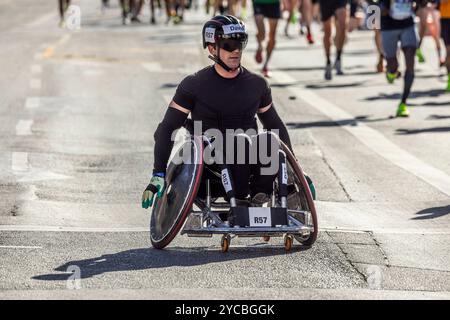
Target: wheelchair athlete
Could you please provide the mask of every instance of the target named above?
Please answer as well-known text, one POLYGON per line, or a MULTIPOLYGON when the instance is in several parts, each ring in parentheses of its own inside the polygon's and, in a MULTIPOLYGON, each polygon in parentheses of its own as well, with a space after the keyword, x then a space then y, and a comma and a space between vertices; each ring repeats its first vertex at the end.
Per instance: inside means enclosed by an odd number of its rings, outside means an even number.
MULTIPOLYGON (((201 121, 203 130, 216 129, 224 133, 228 129, 257 130, 256 114, 266 130, 278 130, 279 138, 293 151, 287 129, 277 113, 272 101, 271 90, 266 80, 241 66, 242 53, 247 44, 248 36, 243 22, 230 15, 219 15, 206 22, 203 27, 202 35, 204 49, 208 48, 210 54, 209 58, 213 60, 214 64, 186 77, 179 85, 162 121, 159 125, 154 135, 155 142, 153 175, 148 186, 145 190, 142 197, 142 207, 146 209, 152 206, 155 194, 161 197, 165 187, 165 177, 166 169, 174 143, 171 139, 173 131, 181 128, 190 114, 193 121, 201 121)), ((255 170, 250 170, 250 164, 227 164, 233 180, 237 200, 247 201, 249 192, 251 201, 262 203, 269 199, 272 192, 274 176, 257 176, 254 180, 253 187, 249 188, 250 174, 255 170)))

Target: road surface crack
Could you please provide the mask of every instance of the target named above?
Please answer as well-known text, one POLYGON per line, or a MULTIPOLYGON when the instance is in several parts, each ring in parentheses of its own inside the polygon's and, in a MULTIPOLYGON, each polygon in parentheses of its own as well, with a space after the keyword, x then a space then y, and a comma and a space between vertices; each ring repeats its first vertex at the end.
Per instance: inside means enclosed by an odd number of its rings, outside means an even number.
MULTIPOLYGON (((348 257, 348 253, 340 246, 340 243, 338 243, 333 240, 333 242, 339 249, 344 256, 346 261, 353 269, 364 281, 367 285, 368 284, 368 280, 366 275, 362 272, 357 267, 352 260, 348 257)), ((330 232, 326 232, 327 235, 332 239, 334 238, 328 233, 330 232)))

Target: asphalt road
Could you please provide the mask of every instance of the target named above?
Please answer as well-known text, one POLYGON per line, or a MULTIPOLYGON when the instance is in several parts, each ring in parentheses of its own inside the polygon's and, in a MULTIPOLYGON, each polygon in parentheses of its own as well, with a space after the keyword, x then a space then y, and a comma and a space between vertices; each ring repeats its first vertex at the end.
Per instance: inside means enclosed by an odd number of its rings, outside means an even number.
MULTIPOLYGON (((163 16, 158 14, 156 27, 148 25, 148 13, 144 15, 145 24, 122 26, 118 6, 101 13, 99 1, 73 1, 82 8, 82 28, 78 31, 59 29, 55 2, 23 0, 0 2, 0 212, 0 299, 21 298, 184 299, 227 298, 324 299, 404 299, 450 299, 450 95, 444 93, 444 69, 438 70, 432 41, 426 39, 423 46, 428 62, 419 65, 411 99, 411 118, 405 119, 393 118, 403 84, 387 85, 383 75, 375 73, 376 56, 372 32, 360 31, 350 34, 344 56, 344 75, 326 83, 323 79, 323 52, 320 43, 310 46, 291 29, 291 39, 284 37, 281 28, 273 63, 272 91, 278 111, 288 126, 295 151, 303 167, 314 180, 317 188, 320 235, 315 245, 309 250, 298 246, 289 254, 285 254, 281 239, 273 239, 268 245, 257 239, 234 239, 228 254, 221 254, 219 238, 201 239, 178 236, 165 251, 151 249, 148 231, 149 212, 140 208, 141 193, 147 184, 152 167, 153 134, 179 82, 187 75, 210 63, 201 46, 200 28, 206 17, 201 11, 187 12, 184 25, 165 25, 163 16), (72 281, 73 272, 79 272, 80 281, 72 281)), ((250 41, 242 63, 253 71, 260 71, 252 58, 256 49, 254 23, 249 18, 250 41)))

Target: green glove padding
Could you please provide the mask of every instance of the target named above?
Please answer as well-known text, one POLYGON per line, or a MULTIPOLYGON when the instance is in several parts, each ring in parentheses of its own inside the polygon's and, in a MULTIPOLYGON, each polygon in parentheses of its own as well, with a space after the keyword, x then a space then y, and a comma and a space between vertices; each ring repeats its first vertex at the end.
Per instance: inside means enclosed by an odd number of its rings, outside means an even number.
POLYGON ((142 196, 142 208, 147 209, 152 206, 154 198, 155 192, 157 197, 161 197, 164 191, 165 187, 165 182, 164 178, 157 176, 153 176, 150 182, 150 183, 147 187, 142 196))
POLYGON ((312 196, 313 200, 316 200, 316 190, 312 180, 308 175, 305 175, 305 177, 308 183, 312 196))

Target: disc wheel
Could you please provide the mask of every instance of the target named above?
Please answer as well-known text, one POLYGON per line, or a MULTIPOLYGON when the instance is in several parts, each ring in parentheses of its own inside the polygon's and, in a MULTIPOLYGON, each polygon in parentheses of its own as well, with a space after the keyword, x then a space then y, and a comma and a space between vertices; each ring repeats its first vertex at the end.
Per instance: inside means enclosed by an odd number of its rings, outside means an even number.
POLYGON ((152 211, 150 225, 150 235, 152 246, 156 249, 162 249, 168 245, 176 236, 190 213, 200 185, 203 168, 203 145, 200 137, 194 137, 179 148, 177 153, 183 161, 181 164, 177 164, 171 160, 167 171, 166 180, 167 186, 164 191, 162 197, 156 198, 152 211))

